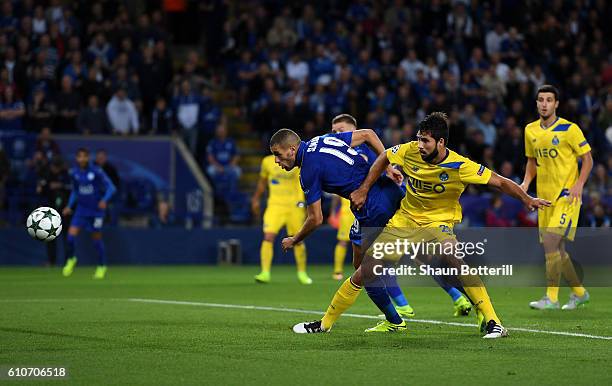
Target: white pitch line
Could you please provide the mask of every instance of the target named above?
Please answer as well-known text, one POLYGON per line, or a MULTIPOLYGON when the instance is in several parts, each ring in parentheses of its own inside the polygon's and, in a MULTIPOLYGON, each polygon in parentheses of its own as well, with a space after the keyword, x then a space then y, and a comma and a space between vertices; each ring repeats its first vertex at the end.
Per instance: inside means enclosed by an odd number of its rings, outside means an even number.
MULTIPOLYGON (((212 303, 200 302, 151 299, 133 298, 125 299, 132 302, 160 304, 185 305, 206 307, 236 309, 242 309, 284 312, 317 315, 323 315, 323 312, 310 310, 261 306, 212 303)), ((612 340, 612 336, 602 336, 579 333, 541 330, 517 327, 511 327, 507 330, 536 333, 576 337, 605 340, 612 340)), ((435 320, 419 319, 406 319, 407 322, 418 323, 445 325, 475 328, 476 325, 467 323, 449 322, 435 320)), ((361 314, 346 313, 342 316, 349 317, 367 319, 380 319, 376 316, 361 314)))

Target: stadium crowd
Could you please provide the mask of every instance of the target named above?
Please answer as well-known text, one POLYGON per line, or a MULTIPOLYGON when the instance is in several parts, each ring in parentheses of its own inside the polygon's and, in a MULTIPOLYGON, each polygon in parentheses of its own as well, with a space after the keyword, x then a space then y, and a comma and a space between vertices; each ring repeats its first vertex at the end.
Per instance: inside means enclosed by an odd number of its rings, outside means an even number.
MULTIPOLYGON (((596 165, 585 190, 582 225, 609 225, 612 207, 612 157, 609 151, 612 138, 612 57, 610 46, 612 6, 604 0, 573 2, 453 1, 322 1, 296 5, 279 1, 207 1, 198 3, 196 14, 202 17, 200 49, 190 51, 175 62, 171 45, 180 37, 176 13, 164 13, 165 2, 148 1, 144 11, 136 13, 121 1, 46 2, 5 0, 0 8, 0 134, 15 131, 66 133, 133 135, 174 133, 180 136, 213 178, 221 169, 239 178, 235 145, 228 150, 218 144, 226 139, 221 106, 213 101, 211 89, 220 86, 235 93, 241 114, 265 142, 271 132, 282 127, 293 128, 307 139, 326 130, 332 117, 344 111, 357 117, 360 127, 375 128, 388 146, 415 138, 415 124, 432 110, 448 111, 451 127, 450 147, 519 182, 525 165, 523 127, 536 118, 534 88, 547 82, 561 89, 560 115, 580 125, 593 149, 596 165)), ((15 180, 15 168, 0 149, 0 211, 6 185, 15 180)), ((482 216, 488 224, 516 223, 516 219, 504 217, 494 196, 491 207, 482 216)), ((44 154, 49 163, 57 149, 50 148, 44 154)))

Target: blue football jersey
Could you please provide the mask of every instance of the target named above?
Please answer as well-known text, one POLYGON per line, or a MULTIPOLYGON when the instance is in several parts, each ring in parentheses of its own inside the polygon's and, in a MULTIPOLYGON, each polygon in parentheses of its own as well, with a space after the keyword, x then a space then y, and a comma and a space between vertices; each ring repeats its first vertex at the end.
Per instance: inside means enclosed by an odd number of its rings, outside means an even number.
POLYGON ((69 206, 77 205, 76 213, 83 216, 98 216, 102 215, 104 211, 98 208, 100 200, 108 201, 116 191, 115 186, 102 169, 91 164, 83 170, 79 167, 75 167, 70 170, 70 175, 73 187, 69 201, 69 206))
POLYGON ((370 167, 369 163, 354 149, 349 146, 352 139, 352 132, 343 132, 345 133, 328 134, 316 137, 307 142, 302 142, 299 147, 296 158, 296 165, 300 167, 300 182, 306 198, 307 206, 321 199, 323 191, 336 194, 348 200, 350 193, 359 187, 367 175, 370 167))

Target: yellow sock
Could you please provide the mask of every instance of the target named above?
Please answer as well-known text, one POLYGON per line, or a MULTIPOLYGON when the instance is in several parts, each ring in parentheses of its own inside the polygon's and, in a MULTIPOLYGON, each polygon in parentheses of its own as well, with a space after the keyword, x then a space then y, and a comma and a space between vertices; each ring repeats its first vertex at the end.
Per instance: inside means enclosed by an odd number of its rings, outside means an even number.
POLYGON ((555 251, 557 252, 545 253, 546 263, 546 271, 547 289, 546 294, 549 299, 553 302, 558 302, 559 285, 561 273, 561 256, 559 251, 555 251))
POLYGON ((344 261, 346 256, 347 248, 346 246, 340 243, 337 243, 334 252, 334 268, 333 272, 336 273, 342 273, 343 271, 343 267, 344 261))
POLYGON ((307 258, 305 245, 302 243, 299 244, 294 246, 294 254, 296 263, 297 271, 300 272, 305 272, 306 270, 306 264, 307 258))
POLYGON ((353 305, 357 298, 362 288, 352 283, 351 278, 347 278, 340 287, 335 294, 325 314, 322 319, 322 326, 325 330, 329 330, 337 320, 341 314, 353 305))
POLYGON ((584 296, 586 291, 577 275, 573 264, 569 254, 565 253, 561 259, 561 263, 563 275, 569 284, 571 289, 576 295, 580 297, 584 296))
POLYGON ((465 276, 458 276, 463 285, 466 292, 475 305, 484 315, 486 321, 493 320, 498 324, 502 324, 494 309, 487 291, 480 277, 472 275, 465 276))
POLYGON ((273 246, 272 242, 267 241, 263 240, 261 245, 260 252, 261 272, 270 272, 273 256, 273 246))

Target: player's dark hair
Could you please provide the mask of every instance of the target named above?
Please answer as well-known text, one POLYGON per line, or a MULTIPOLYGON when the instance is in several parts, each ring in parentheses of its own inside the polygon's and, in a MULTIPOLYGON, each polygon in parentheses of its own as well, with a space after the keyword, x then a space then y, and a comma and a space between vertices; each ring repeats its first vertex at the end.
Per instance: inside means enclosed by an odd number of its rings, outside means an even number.
POLYGON ((444 139, 446 146, 448 143, 449 137, 449 133, 448 118, 445 112, 433 112, 425 117, 419 124, 417 129, 422 133, 426 133, 432 136, 437 142, 440 138, 444 139))
POLYGON ((278 145, 285 147, 289 145, 297 145, 301 140, 298 134, 291 130, 286 128, 284 128, 279 130, 273 134, 270 140, 270 147, 278 145))
POLYGON ((89 150, 86 148, 82 147, 77 150, 77 154, 82 153, 89 154, 89 150))
POLYGON ((352 115, 348 114, 342 114, 338 115, 332 119, 332 125, 338 123, 344 122, 350 124, 351 124, 356 127, 357 127, 357 122, 355 118, 352 115))
POLYGON ((559 102, 559 97, 560 93, 558 89, 555 87, 551 85, 546 84, 541 86, 537 89, 536 96, 536 100, 540 93, 551 93, 555 96, 555 100, 559 102))

